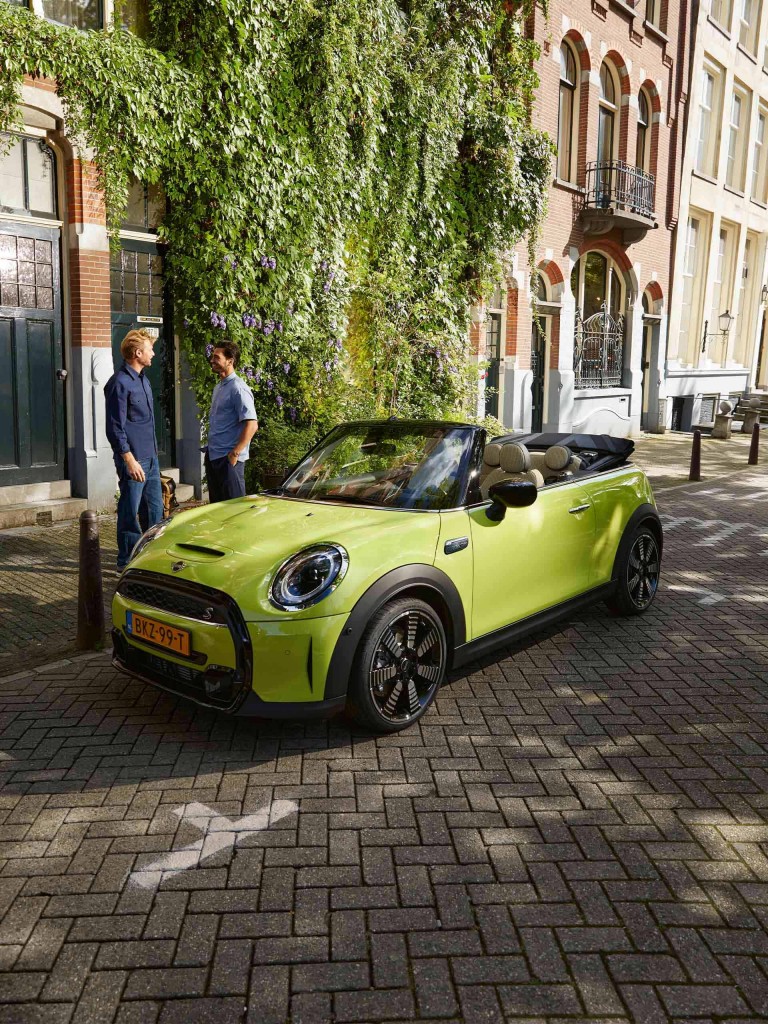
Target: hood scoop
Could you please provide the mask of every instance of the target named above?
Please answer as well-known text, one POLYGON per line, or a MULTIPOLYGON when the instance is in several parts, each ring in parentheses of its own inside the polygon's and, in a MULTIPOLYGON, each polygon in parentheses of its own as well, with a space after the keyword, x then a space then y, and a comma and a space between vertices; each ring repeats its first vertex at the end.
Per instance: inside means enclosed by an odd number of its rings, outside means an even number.
POLYGON ((167 549, 168 554, 175 558, 179 558, 191 562, 211 562, 232 553, 230 549, 220 549, 192 543, 177 543, 167 549))

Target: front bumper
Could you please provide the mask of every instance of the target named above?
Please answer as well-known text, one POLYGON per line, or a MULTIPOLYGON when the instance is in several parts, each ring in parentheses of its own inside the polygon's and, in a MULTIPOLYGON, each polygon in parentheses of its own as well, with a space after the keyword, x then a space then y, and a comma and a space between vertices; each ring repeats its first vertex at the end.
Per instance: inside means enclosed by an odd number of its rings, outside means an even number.
POLYGON ((121 579, 113 603, 113 664, 117 669, 170 692, 190 699, 201 705, 236 715, 275 718, 327 717, 344 707, 345 696, 324 699, 329 659, 348 616, 339 616, 281 623, 245 623, 236 602, 226 593, 159 574, 130 569, 121 579), (190 630, 193 647, 188 658, 162 650, 126 632, 126 614, 129 610, 175 627, 190 630))

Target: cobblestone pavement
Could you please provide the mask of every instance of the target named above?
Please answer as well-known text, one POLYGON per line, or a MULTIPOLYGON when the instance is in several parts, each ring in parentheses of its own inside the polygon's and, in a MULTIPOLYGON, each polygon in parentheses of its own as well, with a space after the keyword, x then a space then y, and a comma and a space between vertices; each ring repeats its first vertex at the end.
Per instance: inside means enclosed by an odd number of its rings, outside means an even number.
POLYGON ((663 586, 652 611, 638 620, 611 618, 599 607, 456 674, 422 724, 398 736, 377 739, 351 731, 345 723, 283 724, 226 719, 114 674, 103 654, 5 678, 0 689, 0 1023, 152 1024, 423 1021, 677 1024, 768 1020, 768 476, 752 474, 664 494, 659 502, 667 533, 663 586))

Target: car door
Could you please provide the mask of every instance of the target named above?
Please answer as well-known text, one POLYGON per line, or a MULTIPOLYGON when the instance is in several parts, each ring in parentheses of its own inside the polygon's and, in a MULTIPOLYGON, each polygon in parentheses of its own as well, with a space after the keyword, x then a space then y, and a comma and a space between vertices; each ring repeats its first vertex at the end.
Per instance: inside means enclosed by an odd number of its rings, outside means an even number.
POLYGON ((573 482, 550 485, 539 490, 536 501, 528 508, 509 508, 500 523, 487 518, 487 504, 468 509, 474 560, 473 571, 472 638, 476 638, 561 603, 588 590, 591 584, 591 565, 595 540, 595 513, 591 499, 583 488, 573 482))

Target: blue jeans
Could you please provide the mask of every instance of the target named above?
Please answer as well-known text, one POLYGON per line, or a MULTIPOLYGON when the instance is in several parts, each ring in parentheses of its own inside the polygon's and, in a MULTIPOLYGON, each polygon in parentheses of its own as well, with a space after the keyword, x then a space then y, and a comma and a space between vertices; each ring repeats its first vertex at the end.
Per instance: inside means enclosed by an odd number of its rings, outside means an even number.
POLYGON ((163 505, 158 457, 153 457, 139 462, 144 472, 146 481, 138 481, 131 479, 122 458, 116 462, 120 494, 117 511, 118 569, 122 569, 127 564, 134 546, 145 531, 163 519, 163 505))

